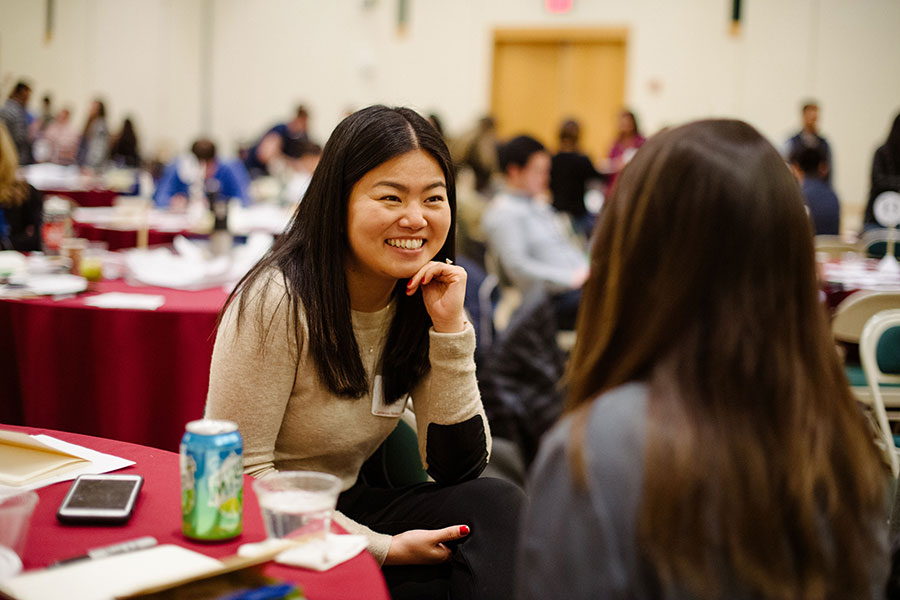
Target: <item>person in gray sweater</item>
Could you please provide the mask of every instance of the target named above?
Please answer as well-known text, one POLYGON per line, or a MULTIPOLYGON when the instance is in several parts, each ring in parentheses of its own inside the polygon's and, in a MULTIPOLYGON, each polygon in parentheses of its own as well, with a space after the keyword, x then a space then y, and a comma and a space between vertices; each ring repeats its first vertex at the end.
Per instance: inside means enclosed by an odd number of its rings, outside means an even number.
POLYGON ((517 564, 516 597, 522 600, 553 598, 656 599, 701 599, 883 598, 889 567, 886 495, 890 473, 846 381, 817 292, 813 241, 798 186, 777 151, 753 127, 735 120, 706 120, 668 130, 650 140, 623 173, 601 213, 582 301, 593 309, 580 315, 568 376, 568 398, 564 417, 544 438, 528 482, 530 504, 523 519, 517 564))
POLYGON ((515 485, 498 479, 479 478, 491 452, 491 436, 475 377, 475 334, 464 313, 466 272, 454 263, 455 193, 452 164, 444 141, 429 123, 411 109, 373 106, 350 115, 334 129, 306 193, 287 230, 231 294, 219 324, 211 365, 206 417, 236 421, 244 440, 244 472, 262 478, 281 470, 310 470, 331 473, 343 481, 335 521, 349 531, 367 536, 369 551, 382 565, 393 598, 508 598, 523 494, 515 485), (360 471, 395 428, 406 406, 414 408, 421 462, 433 481, 395 488, 370 480, 360 471))

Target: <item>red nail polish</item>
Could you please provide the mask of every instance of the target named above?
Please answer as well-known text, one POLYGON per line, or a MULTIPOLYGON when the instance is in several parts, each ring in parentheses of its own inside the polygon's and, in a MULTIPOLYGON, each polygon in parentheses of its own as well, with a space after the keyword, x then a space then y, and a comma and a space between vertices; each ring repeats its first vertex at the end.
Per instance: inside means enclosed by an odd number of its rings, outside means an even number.
POLYGON ((470 528, 466 525, 462 525, 459 527, 459 531, 461 535, 468 535, 470 531, 470 528))

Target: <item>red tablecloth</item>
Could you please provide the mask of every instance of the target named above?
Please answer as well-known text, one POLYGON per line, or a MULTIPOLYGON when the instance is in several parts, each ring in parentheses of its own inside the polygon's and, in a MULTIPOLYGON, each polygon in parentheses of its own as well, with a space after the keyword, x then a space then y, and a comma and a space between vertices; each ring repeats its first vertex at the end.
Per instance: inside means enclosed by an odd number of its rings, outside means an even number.
MULTIPOLYGON (((245 476, 243 533, 232 541, 213 543, 195 543, 184 537, 181 532, 180 487, 178 454, 122 442, 56 431, 1 425, 6 429, 46 434, 99 451, 134 460, 136 464, 116 473, 136 473, 144 476, 144 484, 132 519, 124 526, 102 527, 61 525, 54 516, 71 482, 58 483, 38 490, 40 499, 33 517, 22 561, 26 569, 41 568, 57 560, 82 554, 88 549, 149 535, 155 537, 161 544, 172 543, 215 558, 233 555, 241 543, 262 541, 266 536, 258 503, 251 484, 252 478, 245 476)), ((389 595, 378 565, 369 553, 364 552, 325 573, 283 566, 271 563, 265 568, 265 574, 276 579, 295 582, 301 586, 309 600, 342 599, 388 600, 389 595)))
POLYGON ((164 295, 166 303, 156 311, 94 308, 84 305, 86 294, 70 299, 0 300, 0 422, 42 427, 99 436, 176 451, 186 422, 201 417, 206 396, 216 318, 228 294, 220 288, 193 292, 151 287, 133 287, 120 280, 94 283, 93 292, 134 292, 164 295))
POLYGON ((112 206, 114 200, 119 194, 118 192, 107 190, 42 190, 45 196, 56 195, 69 198, 80 206, 89 207, 105 207, 112 206))
MULTIPOLYGON (((106 228, 86 223, 72 222, 74 237, 86 239, 92 241, 105 241, 108 245, 108 249, 112 251, 127 248, 133 248, 137 246, 137 231, 133 229, 118 229, 106 228)), ((170 244, 177 235, 184 235, 190 233, 185 231, 161 231, 150 229, 148 233, 148 246, 170 244)))

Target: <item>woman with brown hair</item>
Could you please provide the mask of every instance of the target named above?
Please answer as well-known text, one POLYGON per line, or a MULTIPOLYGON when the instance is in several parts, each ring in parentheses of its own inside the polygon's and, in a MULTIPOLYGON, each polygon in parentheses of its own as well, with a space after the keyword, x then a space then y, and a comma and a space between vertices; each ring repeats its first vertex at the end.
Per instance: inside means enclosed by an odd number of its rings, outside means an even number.
POLYGON ((18 177, 16 171, 19 163, 18 153, 4 124, 0 123, 0 250, 33 251, 41 250, 42 203, 43 194, 18 177))
POLYGON ((624 171, 601 215, 592 250, 592 271, 585 285, 569 373, 567 415, 545 438, 530 481, 531 505, 525 518, 518 570, 518 598, 883 598, 888 568, 886 508, 887 474, 834 351, 825 314, 818 301, 811 229, 796 182, 776 150, 749 125, 736 121, 697 121, 652 138, 624 171))

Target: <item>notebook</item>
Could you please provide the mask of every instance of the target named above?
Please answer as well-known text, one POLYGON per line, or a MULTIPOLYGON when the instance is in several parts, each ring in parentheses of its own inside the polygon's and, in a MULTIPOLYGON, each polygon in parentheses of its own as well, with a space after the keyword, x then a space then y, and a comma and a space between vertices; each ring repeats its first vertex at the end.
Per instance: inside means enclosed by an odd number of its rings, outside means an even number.
POLYGON ((0 484, 11 486, 25 486, 47 477, 59 475, 89 465, 91 461, 52 447, 24 433, 0 430, 0 484))

